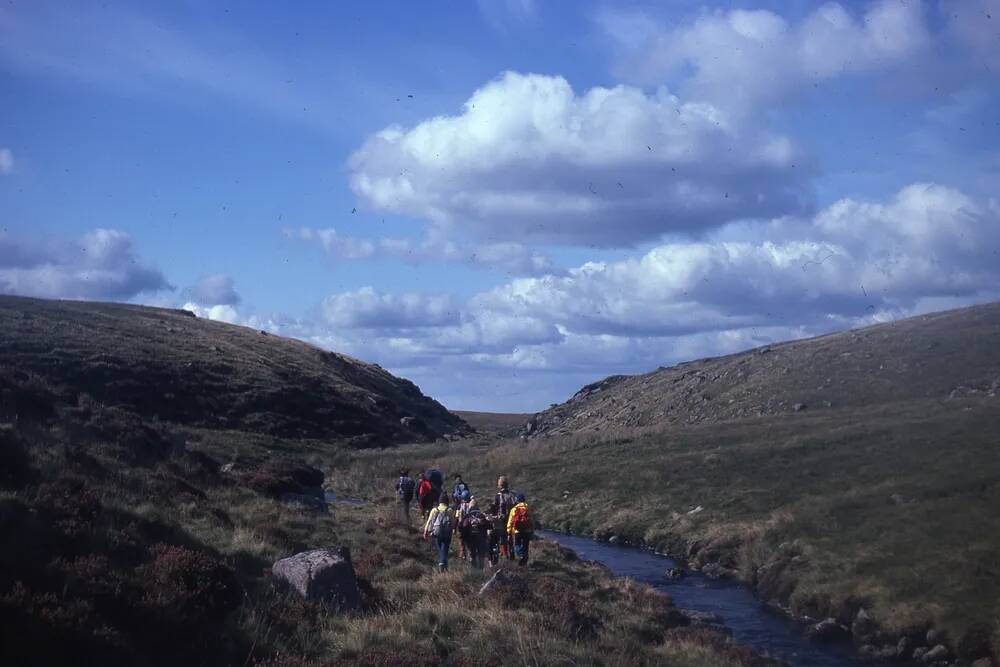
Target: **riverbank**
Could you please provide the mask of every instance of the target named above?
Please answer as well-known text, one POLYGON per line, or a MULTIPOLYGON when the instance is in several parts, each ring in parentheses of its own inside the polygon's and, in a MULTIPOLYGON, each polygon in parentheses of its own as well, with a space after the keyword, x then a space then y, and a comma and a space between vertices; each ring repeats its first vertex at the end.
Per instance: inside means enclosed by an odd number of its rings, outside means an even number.
POLYGON ((643 546, 675 556, 709 575, 743 581, 763 600, 796 618, 825 623, 819 632, 851 637, 869 657, 888 660, 919 659, 927 650, 965 664, 997 657, 1000 643, 994 619, 1000 617, 1000 512, 1000 466, 992 434, 1000 432, 1000 415, 986 399, 957 398, 886 408, 795 415, 673 428, 669 431, 607 433, 526 441, 470 441, 358 453, 345 469, 366 494, 384 484, 390 460, 462 472, 474 490, 493 488, 497 473, 510 474, 517 489, 525 492, 547 528, 643 546))

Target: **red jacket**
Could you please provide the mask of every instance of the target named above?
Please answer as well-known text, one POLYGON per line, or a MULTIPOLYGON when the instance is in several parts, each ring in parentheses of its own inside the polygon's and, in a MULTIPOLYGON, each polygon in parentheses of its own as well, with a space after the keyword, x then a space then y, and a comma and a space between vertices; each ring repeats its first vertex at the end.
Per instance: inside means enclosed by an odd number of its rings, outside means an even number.
POLYGON ((418 497, 422 499, 429 492, 433 490, 433 486, 426 479, 420 481, 417 491, 418 497))

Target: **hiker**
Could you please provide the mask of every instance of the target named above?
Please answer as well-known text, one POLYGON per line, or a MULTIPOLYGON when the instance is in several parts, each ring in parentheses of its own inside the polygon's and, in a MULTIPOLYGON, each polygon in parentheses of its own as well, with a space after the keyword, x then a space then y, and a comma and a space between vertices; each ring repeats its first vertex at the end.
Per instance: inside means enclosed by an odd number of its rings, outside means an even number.
POLYGON ((514 555, 510 538, 507 529, 509 515, 516 502, 515 495, 510 491, 508 478, 502 475, 498 478, 497 485, 498 491, 493 500, 490 513, 498 518, 498 530, 502 532, 498 536, 501 555, 514 561, 514 555))
POLYGON ((461 528, 463 519, 466 517, 470 509, 471 496, 468 490, 463 490, 457 498, 458 504, 456 515, 459 527, 459 558, 465 560, 466 558, 466 544, 465 535, 461 528))
POLYGON ((528 505, 522 492, 516 495, 516 503, 510 513, 507 525, 507 534, 513 536, 513 543, 517 556, 519 566, 526 566, 528 561, 529 545, 533 535, 533 523, 530 517, 528 505))
POLYGON ((505 523, 498 514, 490 513, 486 515, 488 520, 487 533, 487 539, 488 559, 491 567, 496 567, 500 559, 502 548, 502 542, 505 538, 506 532, 505 523))
POLYGON ((469 499, 467 511, 459 523, 460 536, 464 541, 468 554, 468 558, 473 568, 483 570, 488 542, 488 534, 490 523, 488 518, 478 506, 477 499, 473 496, 469 499))
POLYGON ((446 499, 442 497, 438 506, 430 511, 428 518, 424 527, 423 536, 425 541, 433 536, 438 553, 438 572, 445 572, 448 568, 448 557, 455 521, 454 513, 447 504, 446 499))
POLYGON ((415 483, 413 479, 409 476, 409 470, 404 468, 400 470, 400 475, 395 485, 400 512, 400 516, 402 523, 409 524, 409 516, 410 506, 414 497, 415 483))
POLYGON ((418 501, 421 509, 421 516, 422 520, 426 520, 427 516, 433 509, 439 498, 439 494, 427 477, 425 473, 420 473, 420 481, 417 490, 418 501))
POLYGON ((452 492, 452 496, 457 504, 461 501, 462 495, 467 492, 471 497, 471 491, 468 486, 463 480, 460 474, 456 473, 454 476, 454 483, 452 492))

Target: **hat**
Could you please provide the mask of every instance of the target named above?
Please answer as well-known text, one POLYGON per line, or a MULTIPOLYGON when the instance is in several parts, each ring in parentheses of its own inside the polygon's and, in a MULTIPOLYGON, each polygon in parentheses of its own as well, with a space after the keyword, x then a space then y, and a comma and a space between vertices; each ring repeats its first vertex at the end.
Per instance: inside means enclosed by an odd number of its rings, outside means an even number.
POLYGON ((525 495, 522 493, 518 493, 515 498, 517 503, 522 503, 526 501, 525 495))

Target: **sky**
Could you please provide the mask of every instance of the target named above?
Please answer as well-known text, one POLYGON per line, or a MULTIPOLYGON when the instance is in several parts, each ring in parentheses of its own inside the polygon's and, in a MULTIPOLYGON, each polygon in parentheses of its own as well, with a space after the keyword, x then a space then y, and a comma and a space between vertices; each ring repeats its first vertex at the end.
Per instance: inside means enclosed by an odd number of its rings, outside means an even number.
POLYGON ((160 305, 295 337, 381 365, 412 380, 451 409, 533 412, 569 398, 580 386, 611 374, 644 372, 683 361, 1000 298, 1000 0, 842 2, 645 2, 506 0, 411 2, 62 2, 10 0, 0 5, 0 293, 160 305))

